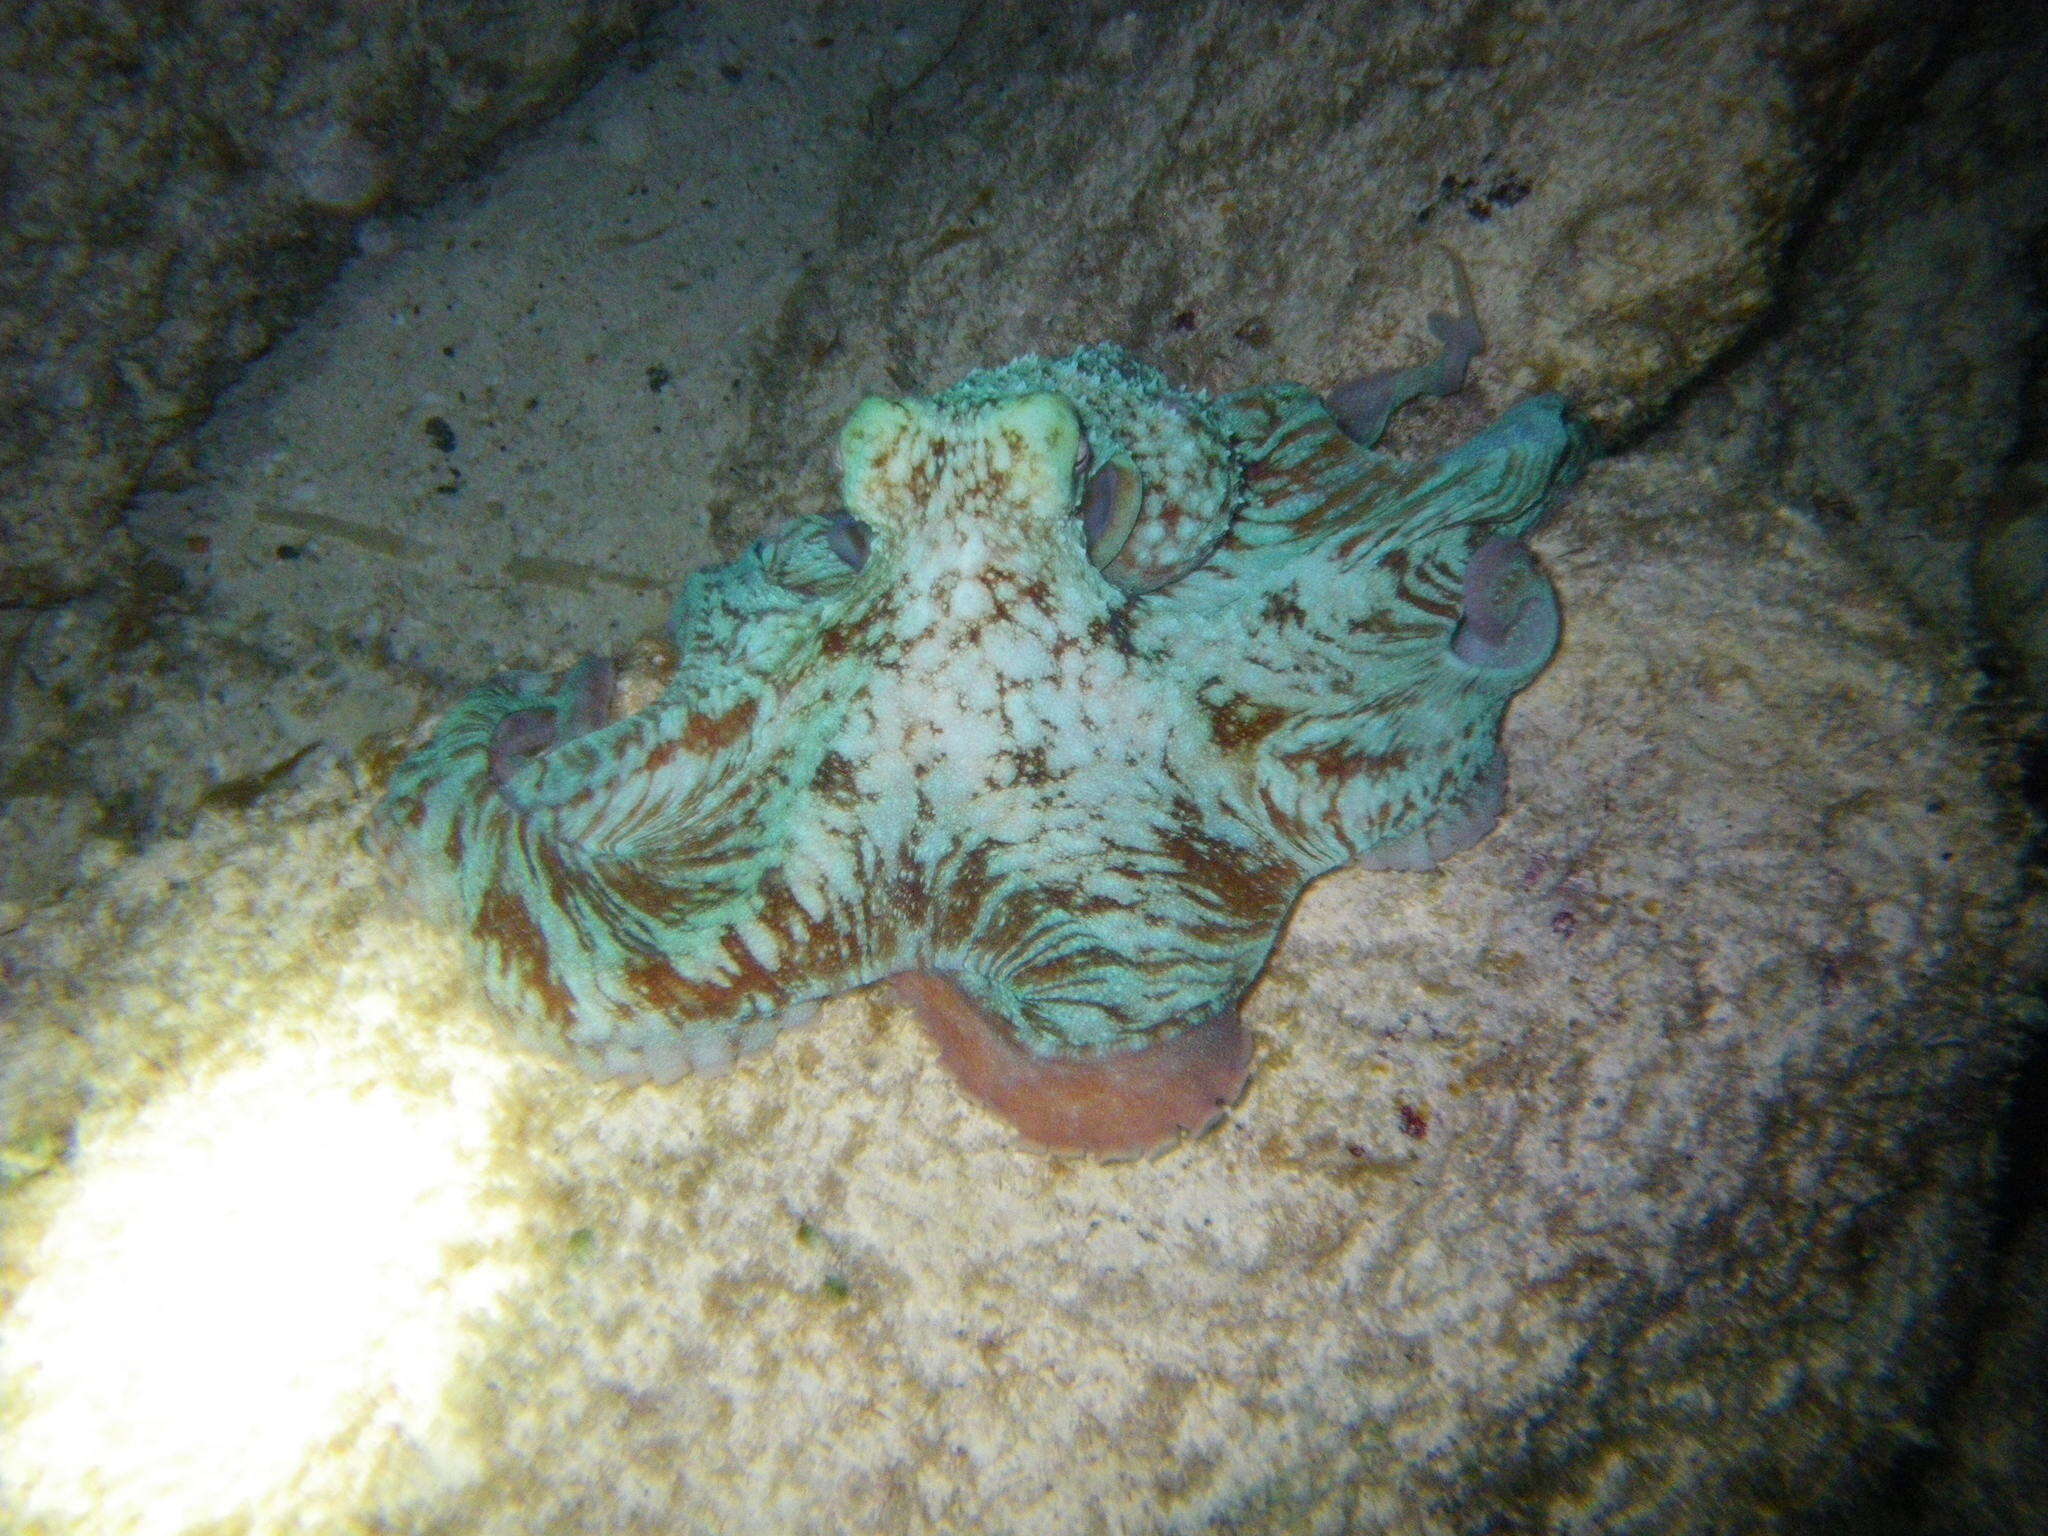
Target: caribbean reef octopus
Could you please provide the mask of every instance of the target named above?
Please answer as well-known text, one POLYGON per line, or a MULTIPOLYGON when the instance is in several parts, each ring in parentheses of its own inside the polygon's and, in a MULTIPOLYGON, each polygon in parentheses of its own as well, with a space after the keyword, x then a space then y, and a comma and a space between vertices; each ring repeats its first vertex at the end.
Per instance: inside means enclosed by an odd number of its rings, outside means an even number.
POLYGON ((670 1081, 759 1049, 830 996, 891 977, 966 1090, 1042 1147, 1125 1157, 1207 1129, 1240 1094, 1251 1057, 1239 1010, 1306 882, 1343 865, 1422 870, 1482 838, 1503 804, 1502 715, 1552 655, 1559 627, 1555 594, 1522 539, 1577 471, 1583 438, 1555 397, 1529 399, 1433 463, 1407 463, 1372 448, 1388 416, 1414 395, 1456 390, 1480 338, 1461 270, 1461 314, 1431 317, 1444 354, 1426 365, 1380 373, 1325 398, 1290 382, 1214 397, 1186 390, 1111 344, 982 370, 933 398, 864 400, 839 438, 840 511, 794 518, 728 565, 690 576, 672 615, 676 673, 651 707, 614 719, 612 666, 589 660, 559 681, 518 673, 472 693, 395 774, 378 825, 427 895, 467 930, 487 991, 528 1033, 597 1072, 670 1081))

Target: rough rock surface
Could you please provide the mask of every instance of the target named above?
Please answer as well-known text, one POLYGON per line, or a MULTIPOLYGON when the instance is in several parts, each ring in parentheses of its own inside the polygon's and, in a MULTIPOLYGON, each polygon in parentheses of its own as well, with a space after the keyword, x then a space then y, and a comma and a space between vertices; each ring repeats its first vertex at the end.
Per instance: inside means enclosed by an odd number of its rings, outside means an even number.
POLYGON ((341 262, 357 219, 388 199, 418 199, 439 190, 509 126, 531 120, 566 98, 595 62, 629 38, 657 0, 604 0, 508 5, 499 0, 433 0, 417 5, 250 6, 213 0, 168 9, 144 0, 30 0, 0 16, 0 165, 6 166, 0 222, 0 606, 48 603, 125 570, 137 553, 114 529, 117 516, 159 450, 193 424, 234 370, 258 353, 341 262))
POLYGON ((1999 1298, 1972 1350, 1974 1365, 1969 1384, 1943 1420, 1945 1460, 1918 1500, 1926 1532, 1983 1536, 2019 1536, 2042 1529, 2048 1514, 2048 1373, 2042 1369, 2048 1358, 2048 1211, 2036 1211, 2004 1255, 1999 1298))
MULTIPOLYGON (((2048 718, 2048 237, 2048 39, 2033 16, 1987 5, 1953 41, 1923 97, 1875 136, 1857 167, 1827 199, 1795 253, 1782 300, 1753 344, 1691 397, 1670 440, 1716 464, 1723 478, 1801 503, 1934 627, 1972 645, 1988 676, 1981 685, 1985 719, 2009 742, 2003 781, 2042 808, 2048 801, 2042 729, 2048 718)), ((2048 1311, 2040 1257, 2048 1232, 2048 1141, 2041 1128, 2048 1059, 2037 994, 2032 1042, 2000 1147, 2000 1239, 1980 1279, 1994 1295, 1984 1333, 1969 1346, 1972 1368, 1926 1457, 1930 1475, 1916 1491, 1902 1486, 1871 1532, 1996 1536, 2048 1529, 2048 1404, 2042 1399, 2048 1311)), ((2037 835, 2030 852, 2038 880, 2044 848, 2037 835)))
POLYGON ((1792 265, 1775 321, 1738 363, 1700 392, 1689 413, 1702 444, 1717 440, 1728 472, 1756 477, 1813 506, 1936 623, 2003 642, 2019 661, 2035 708, 2048 706, 2048 417, 2041 398, 2048 304, 2042 254, 2048 238, 2048 38, 2032 15, 1986 6, 1956 41, 1924 97, 1877 136, 1854 173, 1827 199, 1792 265))
POLYGON ((2044 390, 2025 433, 2032 450, 2002 477, 1980 525, 1972 555, 1970 576, 1976 615, 1984 631, 2010 659, 2020 697, 2038 717, 2048 713, 2048 407, 2048 390, 2044 390))
MULTIPOLYGON (((1027 350, 1049 354, 1111 336, 1178 377, 1211 388, 1281 376, 1323 386, 1388 359, 1427 355, 1426 309, 1449 304, 1443 245, 1460 252, 1478 289, 1492 349, 1469 406, 1476 418, 1532 391, 1563 390, 1601 427, 1622 433, 1650 419, 1767 310, 1786 235, 1875 109, 1895 100, 1941 38, 1946 9, 1857 0, 1816 7, 1613 4, 1550 12, 1483 5, 1203 4, 1104 7, 1061 18, 991 7, 965 30, 944 71, 895 102, 870 178, 848 195, 840 251, 789 301, 769 387, 730 462, 739 491, 717 510, 728 542, 752 535, 795 464, 822 466, 837 417, 880 379, 900 392, 1027 350)), ((818 469, 803 490, 830 493, 818 469)))
MULTIPOLYGON (((909 1017, 866 995, 723 1079, 636 1091, 604 1086, 493 1045, 446 942, 379 907, 373 869, 352 839, 371 786, 338 779, 153 850, 107 878, 94 905, 34 919, 7 945, 19 1044, 4 1068, 12 1166, 32 1171, 8 1207, 8 1229, 44 1241, 156 1118, 315 1047, 433 1116, 488 1084, 490 1127, 457 1183, 482 1214, 449 1237, 434 1295, 473 1298, 471 1346, 407 1416, 366 1388, 335 1410, 333 1447, 266 1496, 305 1512, 311 1490, 410 1529, 1127 1531, 1136 1529, 1657 1531, 1774 1530, 1854 1489, 1918 1439, 1959 1334, 1951 1294, 1972 1259, 2018 939, 2013 817, 1987 789, 1953 655, 1840 557, 1808 516, 1723 494, 1685 462, 1648 455, 1604 465, 1539 545, 1570 615, 1562 654, 1510 716, 1514 809, 1488 841, 1431 876, 1344 872, 1314 886, 1245 1014, 1260 1044, 1253 1088, 1216 1134, 1146 1164, 1066 1164, 1023 1149, 940 1073, 909 1017)), ((79 1393, 123 1419, 125 1355, 97 1385, 37 1329, 71 1281, 12 1244, 0 1358, 46 1365, 1 1429, 15 1465, 79 1393)), ((79 1507, 79 1474, 44 1458, 25 1488, 55 1511, 79 1507)), ((117 1466, 116 1485, 180 1489, 178 1468, 117 1466)), ((96 1252, 92 1263, 164 1264, 163 1255, 96 1252)))

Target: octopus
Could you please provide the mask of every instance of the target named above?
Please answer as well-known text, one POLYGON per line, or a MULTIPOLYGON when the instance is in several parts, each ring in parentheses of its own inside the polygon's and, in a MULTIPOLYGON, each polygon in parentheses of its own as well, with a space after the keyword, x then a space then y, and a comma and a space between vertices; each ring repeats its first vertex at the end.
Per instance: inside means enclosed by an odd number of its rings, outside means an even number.
POLYGON ((1511 699, 1547 664, 1559 636, 1558 599, 1524 540, 1584 461, 1584 435, 1557 397, 1525 399, 1468 442, 1422 463, 1374 447, 1390 415, 1414 397, 1457 390, 1482 341, 1461 267, 1459 314, 1430 316, 1443 352, 1429 363, 1373 374, 1325 397, 1288 382, 1217 396, 1184 389, 1113 344, 988 368, 929 398, 864 400, 839 436, 837 509, 789 519, 729 564, 690 576, 673 610, 674 673, 649 705, 626 713, 612 662, 590 658, 560 677, 516 672, 471 693, 395 772, 375 824, 417 891, 464 930, 486 992, 522 1033, 599 1074, 662 1082, 722 1070, 850 990, 889 980, 965 1090, 1040 1148, 1119 1159, 1167 1147, 1213 1126, 1241 1096, 1252 1058, 1240 1012, 1306 883, 1341 866, 1425 870, 1483 838, 1503 808, 1502 720, 1511 699))

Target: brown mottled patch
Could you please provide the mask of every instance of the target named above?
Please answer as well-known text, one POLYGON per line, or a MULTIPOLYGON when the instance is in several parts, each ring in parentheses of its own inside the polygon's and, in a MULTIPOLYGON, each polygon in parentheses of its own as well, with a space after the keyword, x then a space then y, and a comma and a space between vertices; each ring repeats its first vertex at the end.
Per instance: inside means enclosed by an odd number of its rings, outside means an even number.
POLYGON ((674 1023, 689 1023, 735 1018, 748 998, 765 998, 773 1011, 786 1004, 791 991, 784 978, 802 973, 808 980, 811 972, 799 967, 771 970, 749 949, 736 930, 728 928, 719 936, 719 946, 730 965, 730 979, 692 980, 681 975, 665 956, 648 955, 623 970, 622 979, 633 995, 674 1023))
POLYGON ((1390 609, 1383 608, 1346 622, 1345 629, 1348 634, 1373 637, 1384 640, 1413 640, 1429 638, 1439 632, 1437 627, 1404 622, 1390 609))
POLYGON ((930 891, 922 877, 913 869, 907 867, 899 869, 888 885, 889 900, 887 905, 890 913, 899 926, 918 927, 924 925, 930 906, 930 891))
POLYGON ((1442 597, 1423 591, 1416 582, 1403 579, 1396 590, 1400 600, 1421 611, 1448 622, 1454 622, 1462 616, 1463 602, 1455 597, 1442 597))
POLYGON ((1247 752, 1255 749, 1289 720, 1289 712, 1277 706, 1260 704, 1238 696, 1218 705, 1206 706, 1212 736, 1220 750, 1229 753, 1247 752))
POLYGON ((1308 825, 1292 812, 1280 806, 1269 790, 1262 786, 1259 792, 1262 806, 1270 823, 1280 835, 1298 844, 1306 841, 1308 825))
POLYGON ((956 867, 946 873, 943 899, 937 903, 933 918, 931 940, 939 952, 958 950, 974 933, 983 904, 993 887, 994 882, 989 870, 991 851, 987 844, 977 844, 964 851, 956 867))
MULTIPOLYGON (((1007 450, 1010 462, 1014 463, 1027 462, 1031 456, 1033 447, 1017 429, 1005 426, 999 433, 1007 450)), ((997 477, 1006 484, 1008 477, 997 477)))
POLYGON ((753 724, 759 707, 753 699, 746 699, 720 716, 693 716, 680 734, 658 743, 648 751, 639 771, 648 774, 659 772, 684 753, 708 756, 724 750, 738 740, 753 724))
POLYGON ((892 595, 884 594, 863 613, 849 620, 823 629, 818 638, 820 654, 830 661, 866 651, 877 666, 888 666, 893 664, 874 652, 878 649, 874 637, 892 635, 898 622, 898 607, 892 595))
POLYGON ((777 977, 747 945, 736 930, 729 929, 721 936, 720 945, 740 977, 739 988, 777 993, 777 977))
MULTIPOLYGON (((974 573, 974 579, 984 588, 990 599, 990 619, 995 622, 1006 622, 1013 618, 1014 612, 1005 589, 1006 583, 994 569, 984 568, 974 573)), ((980 627, 976 625, 977 634, 980 627)))
POLYGON ((588 870, 580 865, 572 867, 562 844, 550 835, 525 839, 529 860, 542 882, 548 902, 559 911, 574 912, 579 904, 579 896, 589 876, 588 870))
POLYGON ((551 952, 546 939, 523 900, 494 884, 480 902, 473 930, 479 942, 495 949, 508 960, 526 994, 537 1004, 546 1018, 565 1031, 574 1025, 576 1013, 572 997, 553 971, 551 952))
POLYGON ((1308 422, 1265 446, 1247 467, 1245 478, 1247 493, 1256 501, 1273 508, 1300 496, 1310 503, 1292 519, 1297 532, 1307 536, 1355 517, 1359 495, 1343 481, 1358 450, 1331 422, 1308 422))
POLYGON ((846 757, 835 751, 828 751, 821 759, 810 780, 811 790, 839 805, 854 804, 860 797, 852 764, 846 757))
POLYGON ((1300 869, 1290 861, 1266 858, 1217 838, 1202 829, 1197 808, 1187 801, 1175 802, 1176 826, 1158 833, 1158 848, 1180 866, 1181 876, 1190 886, 1217 896, 1240 921, 1248 925, 1277 922, 1295 898, 1302 878, 1300 869))
POLYGON ((1013 762, 1017 784, 1033 787, 1042 787, 1054 781, 1055 776, 1050 767, 1047 750, 1044 745, 1036 745, 1026 749, 1009 751, 1002 754, 1013 762))
POLYGON ((795 898, 778 869, 765 874, 756 893, 755 919, 777 937, 778 963, 770 981, 780 989, 780 978, 800 978, 833 991, 872 977, 861 972, 874 951, 892 949, 900 920, 894 912, 882 912, 865 933, 854 933, 826 919, 813 919, 795 898))
POLYGON ((720 716, 693 716, 680 738, 689 751, 708 755, 721 752, 739 740, 754 724, 758 710, 757 701, 748 697, 720 716))
POLYGON ((972 912, 966 914, 968 931, 972 933, 974 947, 986 957, 1009 956, 1020 951, 1054 910, 1053 902, 1045 888, 1026 887, 1006 892, 1001 901, 976 900, 972 912))
POLYGON ((1107 614, 1090 621, 1087 633, 1091 644, 1098 647, 1107 644, 1123 657, 1132 659, 1137 653, 1132 637, 1130 612, 1127 605, 1112 610, 1107 614))
POLYGON ((690 1023, 718 1017, 732 1011, 737 1004, 738 992, 735 988, 686 981, 665 958, 651 956, 623 969, 622 978, 629 991, 652 1011, 675 1023, 690 1023))
POLYGON ((679 924, 704 913, 728 900, 732 892, 727 884, 706 878, 707 871, 701 861, 681 879, 662 879, 649 872, 644 860, 617 859, 594 864, 584 878, 596 882, 610 899, 604 906, 645 914, 667 924, 679 924))
POLYGON ((1285 592, 1273 592, 1268 594, 1261 605, 1261 618, 1265 623, 1278 627, 1300 626, 1306 622, 1307 615, 1291 591, 1285 592))
MULTIPOLYGON (((1024 998, 1052 995, 1087 988, 1100 975, 1114 969, 1154 974, 1167 963, 1154 955, 1114 951, 1106 947, 1089 945, 1064 948, 1050 954, 1034 956, 1017 965, 1005 979, 1024 998)), ((1119 1033, 1129 1035, 1141 1032, 1142 1024, 1121 1010, 1103 1007, 1104 1014, 1114 1021, 1119 1033)))
POLYGON ((1280 761, 1298 773, 1312 770, 1326 780, 1343 781, 1361 773, 1374 776, 1387 776, 1403 772, 1410 760, 1410 754, 1404 748, 1394 748, 1382 753, 1353 752, 1338 744, 1326 744, 1281 754, 1280 761))
POLYGON ((1051 613, 1054 605, 1053 592, 1048 582, 1042 577, 1036 576, 1017 585, 1017 596, 1041 613, 1051 613))

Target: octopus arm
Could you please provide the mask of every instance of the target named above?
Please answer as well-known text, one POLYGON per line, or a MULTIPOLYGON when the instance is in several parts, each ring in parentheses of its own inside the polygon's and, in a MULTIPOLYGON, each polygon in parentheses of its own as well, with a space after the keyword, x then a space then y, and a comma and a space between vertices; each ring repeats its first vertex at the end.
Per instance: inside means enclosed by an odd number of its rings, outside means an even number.
POLYGON ((1405 405, 1424 396, 1444 397, 1462 390, 1470 364, 1486 347, 1470 279, 1461 258, 1447 247, 1443 250, 1451 265, 1457 302, 1456 313, 1432 312, 1426 320, 1440 347, 1437 356, 1423 363, 1372 372, 1329 392, 1328 407, 1347 437, 1367 448, 1379 441, 1393 415, 1405 405))
POLYGON ((1135 1155, 1204 1129, 1235 1099, 1249 1069, 1250 1051, 1235 1005, 1263 965, 1304 874, 1270 839, 1201 821, 1189 802, 1173 800, 1115 841, 1105 858, 1085 866, 1034 870, 1031 879, 977 893, 973 932, 897 986, 937 1043, 943 1063, 971 1094, 1040 1145, 1113 1157, 1135 1155))
POLYGON ((1233 533, 1204 569, 1160 595, 1152 619, 1181 637, 1176 649, 1216 677, 1208 701, 1219 750, 1245 760, 1274 830, 1305 865, 1318 872, 1358 859, 1403 868, 1425 867, 1469 844, 1498 809, 1498 728, 1509 699, 1545 665, 1558 639, 1556 596, 1521 536, 1539 522, 1583 460, 1583 437, 1555 398, 1525 401, 1476 438, 1435 460, 1412 465, 1356 445, 1309 391, 1285 384, 1233 397, 1231 418, 1245 445, 1245 502, 1233 533))
POLYGON ((453 866, 453 880, 435 879, 471 937, 490 996, 538 1038, 594 1058, 600 1070, 669 1077, 737 1040, 751 1022, 786 1001, 739 938, 755 917, 769 854, 761 835, 778 775, 749 751, 755 706, 745 697, 715 715, 687 714, 675 705, 557 741, 530 722, 540 719, 590 725, 589 681, 580 668, 552 692, 521 676, 478 690, 454 709, 428 746, 405 764, 379 814, 380 832, 430 869, 453 866))

